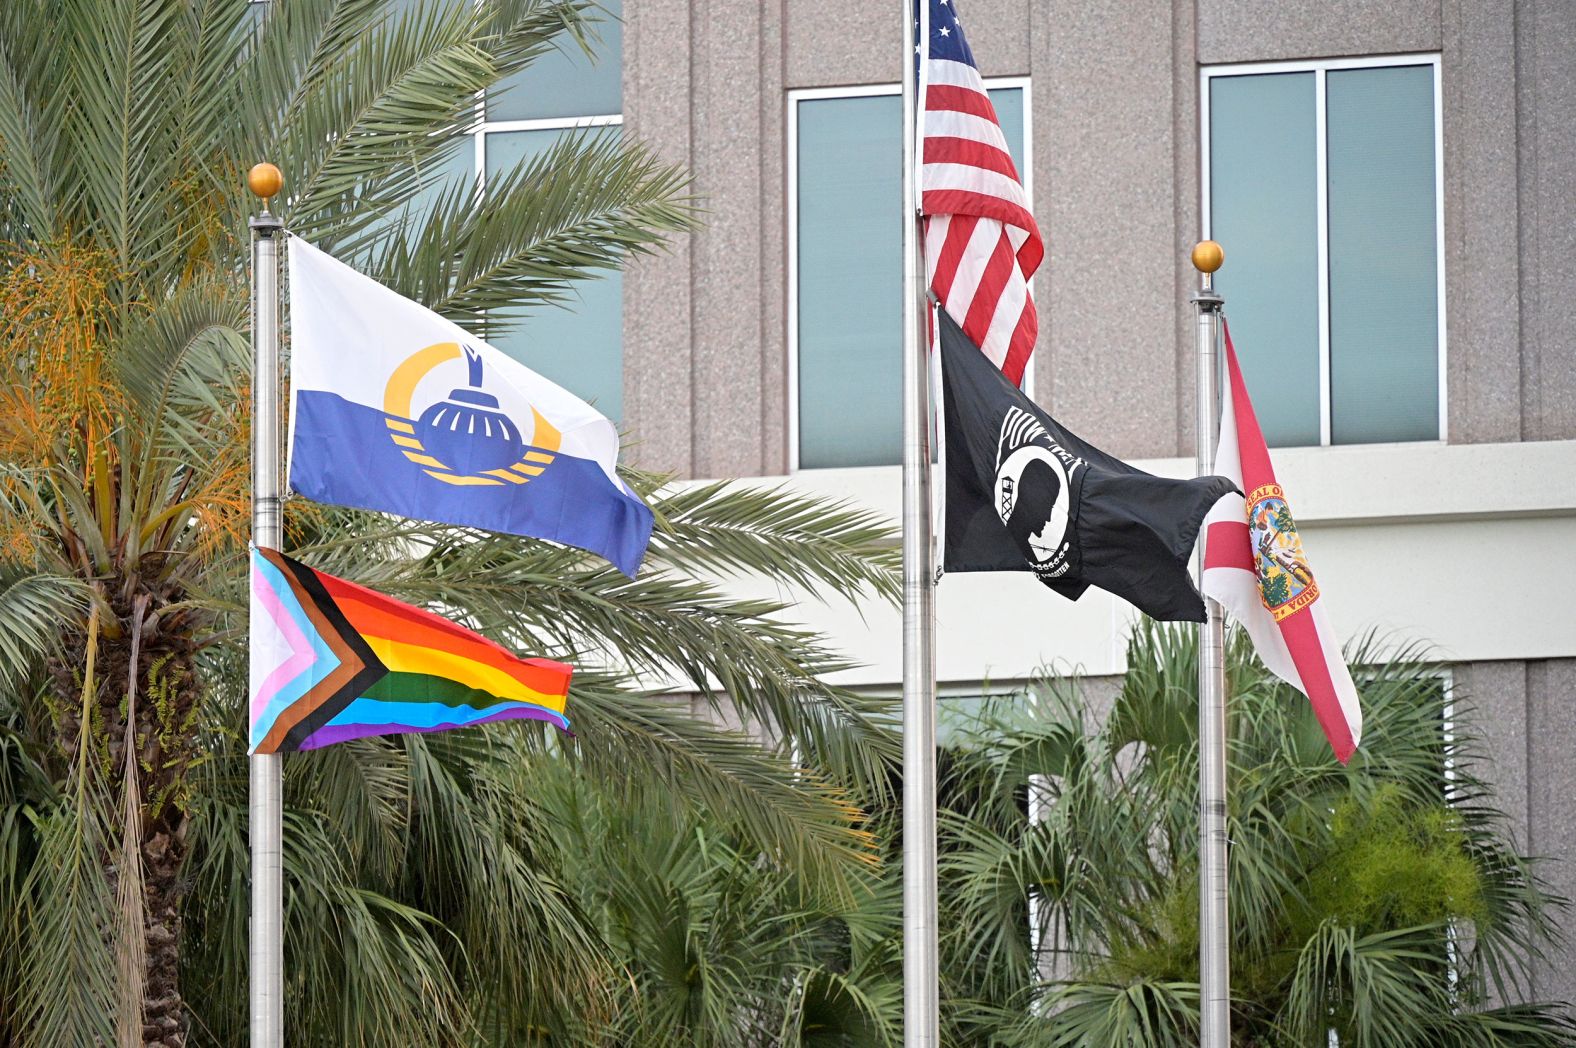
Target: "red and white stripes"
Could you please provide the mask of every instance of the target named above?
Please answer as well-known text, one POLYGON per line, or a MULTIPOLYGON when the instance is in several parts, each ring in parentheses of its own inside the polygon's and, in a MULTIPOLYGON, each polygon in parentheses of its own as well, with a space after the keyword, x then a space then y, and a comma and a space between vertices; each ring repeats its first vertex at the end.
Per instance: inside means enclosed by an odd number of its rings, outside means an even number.
MULTIPOLYGON (((1034 347, 1039 325, 1029 281, 1045 256, 1043 244, 989 95, 967 49, 937 30, 921 67, 922 121, 921 209, 925 215, 925 249, 928 281, 938 300, 973 342, 1014 382, 1019 384, 1034 347)), ((942 17, 958 22, 944 4, 942 17)))

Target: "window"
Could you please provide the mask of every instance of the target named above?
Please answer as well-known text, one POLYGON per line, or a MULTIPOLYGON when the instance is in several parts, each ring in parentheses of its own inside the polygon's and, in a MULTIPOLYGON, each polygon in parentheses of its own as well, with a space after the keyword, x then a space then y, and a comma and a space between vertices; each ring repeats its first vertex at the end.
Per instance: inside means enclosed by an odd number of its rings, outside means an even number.
MULTIPOLYGON (((489 93, 484 105, 484 119, 477 131, 474 162, 484 194, 487 179, 543 153, 567 134, 620 134, 622 122, 622 0, 600 0, 605 13, 594 29, 601 39, 591 60, 572 41, 560 40, 560 51, 544 54, 489 93)), ((617 270, 578 283, 578 301, 570 308, 540 307, 527 317, 513 317, 508 329, 489 341, 543 375, 580 396, 617 423, 622 417, 622 273, 617 270)))
MULTIPOLYGON (((901 460, 902 116, 900 89, 886 86, 860 89, 817 89, 792 92, 789 101, 789 261, 790 451, 792 465, 803 468, 891 465, 901 460)), ((1025 186, 1033 189, 1025 145, 1029 114, 1028 82, 1022 79, 988 81, 993 104, 1025 186)))
POLYGON ((1437 55, 1213 68, 1203 70, 1203 222, 1205 235, 1221 242, 1229 260, 1218 275, 1241 364, 1267 441, 1276 446, 1436 440, 1444 436, 1444 357, 1442 162, 1437 55))
MULTIPOLYGON (((525 69, 499 83, 479 105, 481 119, 468 145, 457 147, 440 159, 442 174, 413 206, 430 208, 440 194, 458 184, 475 184, 484 195, 488 181, 541 154, 568 135, 617 135, 621 134, 622 0, 601 0, 594 58, 588 59, 572 40, 560 37, 557 50, 542 54, 525 69)), ((587 401, 616 422, 622 418, 622 275, 617 270, 578 282, 574 301, 564 306, 536 306, 529 314, 506 312, 508 326, 488 335, 489 342, 587 401)))

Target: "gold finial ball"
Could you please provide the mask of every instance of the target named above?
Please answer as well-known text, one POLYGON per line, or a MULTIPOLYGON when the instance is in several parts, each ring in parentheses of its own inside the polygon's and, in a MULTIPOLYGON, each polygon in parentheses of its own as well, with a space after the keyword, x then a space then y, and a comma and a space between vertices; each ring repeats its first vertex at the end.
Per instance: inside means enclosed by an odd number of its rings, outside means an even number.
POLYGON ((1203 273, 1212 274, 1218 270, 1223 263, 1224 257, 1223 250, 1220 245, 1212 240, 1205 240, 1196 244, 1191 253, 1191 260, 1196 269, 1203 273))
POLYGON ((247 181, 250 190, 257 196, 266 201, 279 193, 283 183, 282 173, 277 166, 265 162, 254 165, 248 172, 247 181))

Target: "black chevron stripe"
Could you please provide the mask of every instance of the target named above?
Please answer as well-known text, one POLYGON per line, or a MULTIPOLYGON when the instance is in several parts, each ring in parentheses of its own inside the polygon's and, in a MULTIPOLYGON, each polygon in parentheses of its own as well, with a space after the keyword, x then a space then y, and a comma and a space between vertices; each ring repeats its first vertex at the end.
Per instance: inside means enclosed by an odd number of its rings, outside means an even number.
POLYGON ((342 639, 363 664, 354 676, 287 732, 279 747, 280 752, 295 751, 320 728, 336 716, 389 672, 364 639, 350 624, 332 597, 321 584, 315 571, 308 566, 285 555, 275 553, 342 639))

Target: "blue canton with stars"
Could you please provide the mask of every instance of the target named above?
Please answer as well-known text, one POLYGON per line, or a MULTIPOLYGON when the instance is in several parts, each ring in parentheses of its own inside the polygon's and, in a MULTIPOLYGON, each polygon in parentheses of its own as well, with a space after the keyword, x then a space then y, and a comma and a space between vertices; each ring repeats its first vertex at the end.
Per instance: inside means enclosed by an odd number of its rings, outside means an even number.
MULTIPOLYGON (((965 36, 961 22, 956 10, 957 0, 917 0, 929 3, 931 36, 930 43, 930 58, 958 61, 978 67, 965 36)), ((916 62, 923 60, 924 54, 916 55, 916 62)), ((918 31, 918 22, 916 18, 916 36, 918 31)))

